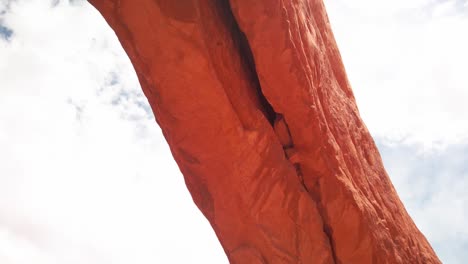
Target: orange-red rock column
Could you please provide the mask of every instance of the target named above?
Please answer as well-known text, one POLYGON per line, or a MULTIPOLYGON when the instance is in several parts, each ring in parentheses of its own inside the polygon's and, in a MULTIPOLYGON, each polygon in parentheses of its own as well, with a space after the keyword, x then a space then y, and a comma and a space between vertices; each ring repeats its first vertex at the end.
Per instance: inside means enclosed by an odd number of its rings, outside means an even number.
POLYGON ((325 224, 325 229, 331 239, 337 262, 344 263, 440 263, 427 241, 414 224, 399 199, 383 167, 381 159, 373 140, 359 116, 358 110, 329 23, 322 0, 262 0, 254 1, 230 0, 233 12, 252 49, 262 90, 275 111, 282 114, 290 132, 305 186, 317 202, 325 224))
POLYGON ((148 99, 196 204, 211 223, 231 263, 440 263, 432 249, 407 214, 385 172, 375 144, 361 120, 321 1, 227 0, 90 0, 113 28, 134 65, 144 92, 148 99))

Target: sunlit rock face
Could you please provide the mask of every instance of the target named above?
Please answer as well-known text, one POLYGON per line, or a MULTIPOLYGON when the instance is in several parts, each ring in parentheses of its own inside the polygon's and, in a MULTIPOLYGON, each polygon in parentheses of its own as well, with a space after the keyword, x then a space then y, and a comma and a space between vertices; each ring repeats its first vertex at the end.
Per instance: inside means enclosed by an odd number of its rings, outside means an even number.
POLYGON ((376 146, 360 116, 321 0, 205 0, 90 0, 114 30, 134 65, 144 92, 184 177, 187 186, 196 204, 212 225, 231 263, 406 263, 440 263, 432 248, 408 215, 385 171, 376 146))

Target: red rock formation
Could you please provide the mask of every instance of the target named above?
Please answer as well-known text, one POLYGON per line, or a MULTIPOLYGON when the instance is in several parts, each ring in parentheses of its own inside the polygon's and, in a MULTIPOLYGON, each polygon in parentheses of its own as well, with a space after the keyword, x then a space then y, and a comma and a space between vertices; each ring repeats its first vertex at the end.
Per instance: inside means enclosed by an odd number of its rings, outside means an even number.
POLYGON ((360 116, 321 0, 204 0, 90 0, 113 28, 134 65, 144 92, 149 101, 196 204, 211 223, 231 263, 440 263, 431 247, 412 221, 398 197, 384 169, 376 147, 360 116))

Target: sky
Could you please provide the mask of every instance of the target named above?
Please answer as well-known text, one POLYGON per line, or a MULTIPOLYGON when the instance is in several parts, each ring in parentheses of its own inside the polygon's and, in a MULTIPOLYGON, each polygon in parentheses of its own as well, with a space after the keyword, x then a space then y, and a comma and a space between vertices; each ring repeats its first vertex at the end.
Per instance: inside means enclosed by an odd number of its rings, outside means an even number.
MULTIPOLYGON (((0 264, 33 264, 214 263, 228 263, 223 251, 208 223, 194 205, 147 103, 130 62, 114 34, 97 11, 84 0, 0 0, 0 264)), ((468 177, 468 68, 468 1, 464 0, 353 0, 325 0, 334 32, 363 118, 379 147, 386 168, 400 196, 417 225, 427 237, 444 263, 463 264, 468 258, 468 177)))

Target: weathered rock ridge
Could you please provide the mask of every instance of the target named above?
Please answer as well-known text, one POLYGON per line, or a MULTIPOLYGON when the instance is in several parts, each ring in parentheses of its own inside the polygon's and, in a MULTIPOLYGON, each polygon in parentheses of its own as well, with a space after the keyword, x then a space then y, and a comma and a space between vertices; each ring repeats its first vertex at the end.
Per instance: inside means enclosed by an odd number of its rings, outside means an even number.
POLYGON ((212 225, 231 263, 251 264, 262 263, 425 263, 440 263, 432 248, 408 215, 386 173, 374 142, 361 119, 321 0, 90 0, 113 28, 136 69, 141 85, 183 175, 194 201, 212 225))

